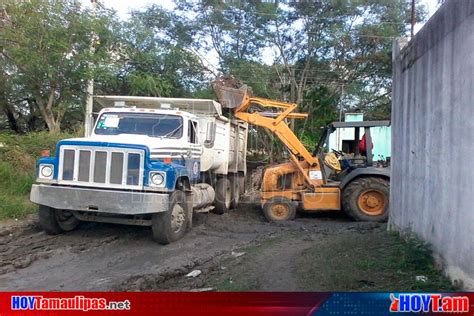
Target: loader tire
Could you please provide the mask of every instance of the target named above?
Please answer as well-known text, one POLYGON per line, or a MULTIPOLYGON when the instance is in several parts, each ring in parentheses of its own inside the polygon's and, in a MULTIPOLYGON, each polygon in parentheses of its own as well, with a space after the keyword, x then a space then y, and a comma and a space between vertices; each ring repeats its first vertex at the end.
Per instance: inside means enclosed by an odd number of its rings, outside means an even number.
POLYGON ((39 205, 39 220, 41 228, 48 234, 52 235, 56 235, 65 232, 74 230, 78 226, 80 222, 71 212, 56 209, 43 205, 39 205))
POLYGON ((188 220, 189 222, 188 213, 189 215, 188 208, 189 206, 186 200, 186 196, 184 192, 177 190, 171 195, 168 210, 164 212, 156 213, 152 215, 152 229, 153 239, 160 244, 166 245, 182 238, 185 234, 188 227, 188 220))
POLYGON ((232 184, 230 180, 226 177, 222 177, 217 180, 215 191, 215 207, 214 212, 217 214, 223 214, 227 212, 231 208, 232 200, 232 184))
POLYGON ((384 222, 388 219, 389 211, 389 189, 390 185, 389 180, 377 177, 364 177, 362 178, 358 178, 349 183, 343 190, 342 199, 343 209, 349 216, 358 221, 384 222))
POLYGON ((296 217, 296 208, 294 204, 290 199, 283 197, 273 197, 266 202, 263 207, 263 212, 268 221, 272 222, 276 222, 292 220, 296 217))

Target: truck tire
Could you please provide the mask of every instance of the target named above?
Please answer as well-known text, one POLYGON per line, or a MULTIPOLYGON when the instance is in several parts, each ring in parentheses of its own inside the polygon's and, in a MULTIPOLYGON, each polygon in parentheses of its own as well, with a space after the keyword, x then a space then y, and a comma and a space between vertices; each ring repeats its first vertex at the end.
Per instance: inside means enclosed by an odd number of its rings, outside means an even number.
POLYGON ((188 205, 185 193, 179 190, 177 190, 171 194, 168 210, 164 212, 156 213, 152 215, 152 232, 154 240, 159 243, 165 245, 180 239, 185 235, 188 225, 188 205))
POLYGON ((231 178, 232 190, 232 197, 231 208, 233 209, 237 209, 239 205, 240 201, 240 197, 242 194, 244 190, 243 185, 243 176, 239 175, 235 175, 231 178))
POLYGON ((217 214, 223 214, 227 212, 231 208, 232 200, 232 185, 230 180, 226 177, 222 177, 217 180, 215 191, 216 196, 215 199, 215 207, 214 212, 217 214))
POLYGON ((389 189, 390 185, 389 180, 377 177, 361 177, 363 178, 358 178, 349 183, 343 190, 342 199, 343 209, 349 216, 358 221, 363 221, 382 222, 388 220, 389 210, 389 189))
POLYGON ((240 194, 242 195, 245 194, 246 190, 245 185, 245 176, 243 175, 239 175, 240 194))
POLYGON ((68 231, 72 231, 78 226, 80 222, 71 212, 56 209, 43 205, 39 205, 39 220, 41 228, 48 234, 52 235, 56 235, 68 231))
POLYGON ((62 230, 66 232, 71 231, 77 228, 77 227, 80 223, 80 220, 75 217, 73 213, 67 210, 55 210, 56 218, 58 225, 62 230))
POLYGON ((285 197, 278 197, 278 196, 270 199, 264 204, 263 208, 263 212, 268 221, 273 222, 286 221, 294 219, 296 214, 296 208, 293 202, 289 199, 285 197))

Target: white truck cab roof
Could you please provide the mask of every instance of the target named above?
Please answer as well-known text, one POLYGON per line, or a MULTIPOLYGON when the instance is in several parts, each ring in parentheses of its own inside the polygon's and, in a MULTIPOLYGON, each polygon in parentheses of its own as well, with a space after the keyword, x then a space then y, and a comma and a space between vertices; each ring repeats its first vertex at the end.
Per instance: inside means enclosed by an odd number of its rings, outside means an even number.
MULTIPOLYGON (((178 112, 182 111, 189 112, 195 115, 217 116, 223 119, 221 104, 211 99, 199 99, 177 98, 149 97, 125 96, 94 96, 94 100, 100 104, 104 109, 101 111, 133 112, 142 109, 147 109, 151 112, 171 114, 173 112, 178 112)), ((183 113, 175 113, 179 115, 183 113)))

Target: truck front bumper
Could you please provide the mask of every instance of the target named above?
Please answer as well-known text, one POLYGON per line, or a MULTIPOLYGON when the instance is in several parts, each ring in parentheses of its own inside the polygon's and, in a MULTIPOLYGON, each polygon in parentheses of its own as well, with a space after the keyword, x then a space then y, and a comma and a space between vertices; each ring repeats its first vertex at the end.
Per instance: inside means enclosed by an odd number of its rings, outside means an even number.
POLYGON ((130 215, 147 214, 167 211, 169 204, 169 195, 161 193, 138 192, 87 188, 34 184, 31 189, 30 200, 34 203, 58 209, 80 211, 105 213, 130 215))

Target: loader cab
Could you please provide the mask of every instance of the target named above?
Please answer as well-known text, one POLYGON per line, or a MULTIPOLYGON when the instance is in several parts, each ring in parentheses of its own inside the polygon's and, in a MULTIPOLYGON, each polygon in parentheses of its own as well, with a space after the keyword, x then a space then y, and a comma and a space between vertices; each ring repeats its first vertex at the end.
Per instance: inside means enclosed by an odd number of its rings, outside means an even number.
POLYGON ((378 144, 374 144, 371 132, 371 128, 375 127, 390 126, 390 121, 361 121, 357 122, 333 122, 325 127, 319 142, 313 154, 323 161, 324 169, 327 179, 340 180, 348 173, 359 168, 366 168, 374 166, 374 159, 373 148, 378 144), (336 170, 329 162, 328 155, 336 156, 340 165, 340 170, 336 170), (350 131, 353 137, 350 139, 342 139, 341 134, 344 131, 350 131), (331 148, 336 146, 330 144, 330 138, 332 134, 336 136, 338 148, 331 148), (365 141, 365 152, 361 152, 360 147, 361 141, 365 141))

